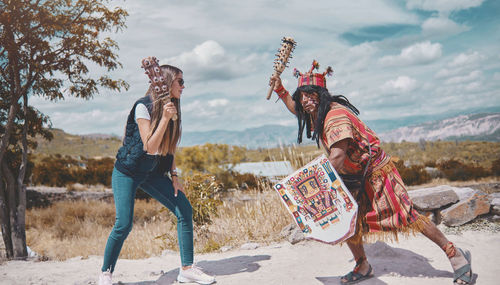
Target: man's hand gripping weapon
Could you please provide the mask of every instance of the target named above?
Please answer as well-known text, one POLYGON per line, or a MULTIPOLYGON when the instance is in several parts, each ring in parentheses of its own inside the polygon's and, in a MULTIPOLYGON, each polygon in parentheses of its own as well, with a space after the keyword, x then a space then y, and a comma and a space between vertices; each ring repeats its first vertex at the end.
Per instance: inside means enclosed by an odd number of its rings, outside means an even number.
MULTIPOLYGON (((293 51, 295 49, 296 43, 293 38, 289 37, 283 37, 281 46, 276 55, 276 58, 274 62, 274 72, 272 77, 279 77, 286 67, 293 51)), ((272 81, 270 84, 270 88, 267 95, 266 99, 269 100, 275 87, 276 81, 272 81)))

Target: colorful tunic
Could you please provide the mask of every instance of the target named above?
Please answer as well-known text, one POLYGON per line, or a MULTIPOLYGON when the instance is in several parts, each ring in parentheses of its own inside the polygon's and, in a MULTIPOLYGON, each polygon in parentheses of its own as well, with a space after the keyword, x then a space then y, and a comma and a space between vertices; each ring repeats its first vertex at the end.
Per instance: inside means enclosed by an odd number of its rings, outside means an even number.
POLYGON ((408 196, 405 185, 390 158, 380 147, 380 141, 374 132, 370 129, 348 108, 338 103, 332 103, 331 108, 325 117, 322 141, 328 153, 333 144, 344 139, 348 139, 346 158, 342 169, 338 169, 339 174, 353 174, 362 175, 366 165, 370 160, 365 185, 366 196, 362 193, 352 193, 358 202, 359 209, 357 233, 351 240, 355 242, 361 242, 362 238, 366 241, 374 239, 367 238, 372 236, 376 239, 392 239, 397 240, 398 233, 420 232, 428 219, 417 212, 408 196), (371 148, 371 159, 370 156, 368 143, 371 148))

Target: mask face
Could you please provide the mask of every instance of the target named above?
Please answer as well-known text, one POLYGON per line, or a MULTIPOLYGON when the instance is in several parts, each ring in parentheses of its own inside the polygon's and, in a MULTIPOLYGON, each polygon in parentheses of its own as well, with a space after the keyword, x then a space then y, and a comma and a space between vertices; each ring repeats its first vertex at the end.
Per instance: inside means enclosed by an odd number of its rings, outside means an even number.
POLYGON ((316 92, 311 93, 301 92, 301 97, 300 101, 304 110, 308 113, 311 114, 317 111, 319 104, 319 96, 316 92))

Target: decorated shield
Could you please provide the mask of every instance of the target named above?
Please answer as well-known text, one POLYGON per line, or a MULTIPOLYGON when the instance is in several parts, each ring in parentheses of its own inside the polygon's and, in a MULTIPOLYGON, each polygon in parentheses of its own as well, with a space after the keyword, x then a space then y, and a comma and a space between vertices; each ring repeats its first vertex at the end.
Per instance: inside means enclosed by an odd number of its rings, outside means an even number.
POLYGON ((307 238, 331 244, 335 244, 343 241, 351 237, 355 232, 358 205, 344 184, 335 170, 331 165, 327 157, 323 154, 290 175, 275 185, 274 188, 279 194, 282 201, 292 215, 298 226, 307 238))

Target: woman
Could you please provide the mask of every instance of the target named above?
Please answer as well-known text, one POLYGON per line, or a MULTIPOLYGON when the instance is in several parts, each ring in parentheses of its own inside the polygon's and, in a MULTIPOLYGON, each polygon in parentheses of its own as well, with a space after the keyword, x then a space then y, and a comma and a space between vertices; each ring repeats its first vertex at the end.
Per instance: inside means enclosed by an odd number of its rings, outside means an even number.
POLYGON ((108 239, 104 255, 104 261, 98 285, 112 284, 111 278, 122 246, 132 227, 134 204, 134 197, 138 186, 174 213, 177 218, 177 232, 182 266, 177 277, 179 282, 196 282, 202 284, 210 284, 215 282, 215 278, 204 273, 193 264, 193 235, 192 208, 184 193, 183 187, 178 179, 174 159, 174 154, 181 135, 181 124, 180 99, 184 86, 183 73, 179 68, 168 65, 157 66, 157 61, 151 62, 162 74, 167 91, 172 102, 164 97, 151 85, 145 96, 135 103, 128 117, 123 145, 118 152, 112 175, 112 185, 116 210, 116 221, 108 239), (170 179, 165 173, 170 172, 170 179))

